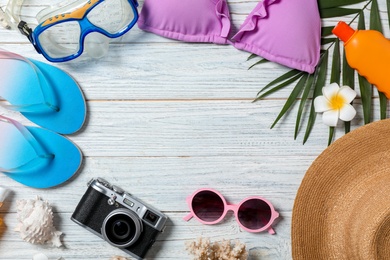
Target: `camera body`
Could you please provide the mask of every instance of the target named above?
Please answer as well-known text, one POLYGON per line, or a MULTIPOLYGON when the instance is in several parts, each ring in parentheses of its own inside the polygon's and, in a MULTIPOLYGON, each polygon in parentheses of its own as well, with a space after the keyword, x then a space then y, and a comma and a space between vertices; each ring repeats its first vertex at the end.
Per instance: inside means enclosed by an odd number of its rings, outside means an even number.
POLYGON ((148 251, 155 241, 156 237, 163 231, 168 218, 162 213, 156 209, 147 205, 135 197, 116 186, 109 183, 101 178, 91 180, 88 184, 88 188, 76 208, 72 215, 71 220, 105 240, 110 244, 121 249, 137 259, 143 259, 148 251))

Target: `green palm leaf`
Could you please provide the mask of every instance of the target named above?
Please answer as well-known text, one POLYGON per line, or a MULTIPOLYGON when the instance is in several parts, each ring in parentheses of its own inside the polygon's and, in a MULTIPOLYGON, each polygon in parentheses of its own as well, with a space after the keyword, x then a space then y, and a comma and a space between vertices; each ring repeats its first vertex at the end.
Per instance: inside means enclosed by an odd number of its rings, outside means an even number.
POLYGON ((307 81, 305 82, 304 91, 302 95, 299 107, 297 114, 296 122, 295 127, 294 139, 296 139, 300 128, 302 115, 304 111, 305 105, 309 95, 310 91, 312 88, 315 81, 315 74, 310 74, 308 77, 307 81))
MULTIPOLYGON (((372 96, 372 86, 367 80, 367 79, 362 76, 358 75, 358 78, 361 96, 362 101, 363 111, 364 123, 367 124, 371 122, 371 116, 372 96)), ((365 16, 363 12, 362 11, 359 17, 358 26, 359 31, 360 30, 365 30, 365 16)))
POLYGON ((328 142, 328 146, 331 144, 334 136, 334 133, 335 127, 329 127, 329 133, 328 142))
POLYGON ((320 17, 323 18, 330 18, 344 16, 352 14, 360 13, 361 9, 356 9, 344 8, 336 7, 334 8, 324 9, 320 10, 320 17))
MULTIPOLYGON (((297 75, 298 74, 302 73, 301 71, 297 70, 291 70, 277 78, 269 83, 258 92, 258 96, 259 95, 266 90, 272 86, 279 83, 291 78, 297 75)), ((259 100, 259 98, 256 99, 259 100)))
MULTIPOLYGON (((333 54, 332 65, 331 70, 331 74, 330 83, 332 83, 334 82, 340 85, 340 77, 341 67, 340 48, 340 43, 339 39, 336 39, 333 54)), ((330 127, 329 130, 328 146, 329 145, 330 145, 333 139, 334 133, 334 127, 330 127)))
POLYGON ((250 60, 258 57, 259 56, 255 54, 251 54, 247 59, 248 62, 250 60))
MULTIPOLYGON (((379 32, 383 33, 383 29, 380 16, 380 13, 377 0, 372 0, 370 16, 370 29, 379 31, 379 32)), ((379 92, 380 108, 380 118, 384 120, 387 116, 387 99, 385 95, 383 93, 379 92)))
POLYGON ((299 73, 293 77, 292 77, 278 85, 277 85, 271 89, 263 93, 257 97, 254 101, 260 100, 261 99, 283 88, 289 85, 299 79, 304 73, 305 72, 301 72, 299 73))
POLYGON ((388 18, 389 28, 390 26, 390 0, 386 0, 387 12, 388 18))
POLYGON ((318 3, 319 9, 333 8, 336 7, 348 5, 357 4, 357 3, 367 1, 365 0, 318 0, 318 3))
POLYGON ((271 127, 272 129, 276 124, 285 114, 291 107, 295 102, 296 102, 297 98, 304 88, 309 74, 305 73, 300 79, 297 84, 294 88, 287 100, 284 106, 274 122, 271 127))
POLYGON ((321 30, 321 37, 325 37, 328 36, 333 35, 332 31, 334 27, 335 26, 325 26, 327 27, 322 27, 321 30))
POLYGON ((311 109, 310 110, 308 123, 306 129, 305 135, 303 140, 303 144, 306 142, 309 136, 314 125, 314 124, 316 117, 316 113, 314 109, 314 99, 321 94, 322 87, 325 85, 327 68, 328 68, 328 56, 329 52, 325 51, 323 54, 317 67, 317 81, 315 82, 313 94, 312 99, 311 109))
POLYGON ((343 58, 342 77, 342 84, 350 87, 353 89, 355 89, 355 70, 350 67, 346 59, 346 55, 344 51, 343 53, 343 58))
POLYGON ((331 74, 330 83, 336 82, 336 83, 340 85, 340 77, 341 67, 340 48, 340 43, 339 39, 336 39, 334 49, 332 61, 331 74))
MULTIPOLYGON (((270 61, 266 59, 262 59, 258 61, 249 67, 248 70, 252 68, 257 65, 269 62, 270 61)), ((249 58, 248 59, 249 61, 249 58)))
MULTIPOLYGON (((352 88, 353 89, 355 89, 355 70, 352 69, 347 62, 345 52, 343 54, 343 62, 342 75, 342 79, 343 85, 346 85, 352 88)), ((345 133, 346 133, 350 132, 350 128, 351 124, 350 122, 345 122, 345 133)))
POLYGON ((335 42, 337 38, 333 37, 334 38, 322 38, 321 41, 321 45, 325 45, 330 43, 334 43, 335 42))

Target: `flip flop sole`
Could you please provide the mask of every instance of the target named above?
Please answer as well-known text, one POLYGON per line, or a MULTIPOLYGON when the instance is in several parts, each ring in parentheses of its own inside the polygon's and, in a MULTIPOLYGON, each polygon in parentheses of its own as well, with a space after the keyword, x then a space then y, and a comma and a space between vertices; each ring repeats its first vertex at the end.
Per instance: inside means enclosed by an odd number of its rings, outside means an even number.
MULTIPOLYGON (((42 127, 61 134, 71 134, 79 130, 83 126, 86 116, 86 103, 82 92, 80 88, 73 78, 68 74, 60 69, 49 64, 31 59, 29 61, 36 66, 40 73, 44 76, 46 84, 48 84, 54 96, 55 104, 61 109, 58 111, 36 112, 21 112, 25 117, 34 123, 42 127)), ((44 101, 41 84, 36 71, 31 64, 22 60, 14 59, 0 59, 0 77, 4 81, 0 85, 0 95, 4 98, 12 105, 21 105, 42 103, 44 101)))
MULTIPOLYGON (((48 159, 39 165, 31 165, 31 167, 24 167, 23 171, 7 172, 3 172, 9 177, 27 186, 38 188, 48 188, 59 185, 70 179, 80 168, 82 161, 82 154, 79 148, 72 142, 68 139, 54 132, 44 129, 36 127, 25 127, 37 141, 37 142, 46 153, 54 155, 54 158, 48 159)), ((0 122, 0 153, 0 164, 2 168, 16 168, 37 157, 36 151, 31 144, 21 132, 12 124, 5 122, 0 122)))

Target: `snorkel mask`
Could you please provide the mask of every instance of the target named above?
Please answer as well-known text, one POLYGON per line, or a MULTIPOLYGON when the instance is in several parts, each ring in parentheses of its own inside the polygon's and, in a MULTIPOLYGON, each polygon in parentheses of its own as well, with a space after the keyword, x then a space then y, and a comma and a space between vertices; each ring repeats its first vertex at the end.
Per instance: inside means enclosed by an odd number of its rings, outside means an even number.
POLYGON ((88 54, 93 57, 98 58, 102 57, 108 51, 109 38, 116 38, 121 36, 131 29, 138 20, 137 0, 80 0, 73 2, 61 3, 55 6, 49 7, 38 13, 36 18, 39 24, 33 29, 24 21, 20 20, 20 11, 24 0, 10 0, 4 12, 0 12, 0 20, 3 20, 3 26, 18 30, 28 38, 38 52, 51 62, 62 62, 71 60, 80 56, 85 49, 88 54))

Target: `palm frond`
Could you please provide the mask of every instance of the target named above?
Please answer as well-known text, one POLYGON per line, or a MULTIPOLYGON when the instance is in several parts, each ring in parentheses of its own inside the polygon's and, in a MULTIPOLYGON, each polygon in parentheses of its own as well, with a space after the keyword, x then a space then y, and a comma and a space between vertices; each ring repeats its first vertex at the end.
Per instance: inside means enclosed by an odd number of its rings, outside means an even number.
POLYGON ((323 18, 330 18, 344 16, 352 14, 356 14, 360 12, 361 10, 362 9, 358 9, 344 8, 337 7, 333 8, 325 9, 320 10, 320 17, 323 18))
MULTIPOLYGON (((360 90, 363 109, 363 111, 364 123, 367 124, 371 122, 371 116, 372 96, 372 90, 373 86, 367 81, 367 79, 360 75, 358 75, 358 78, 360 90)), ((365 24, 365 17, 364 12, 361 12, 360 17, 359 15, 358 28, 360 30, 364 30, 366 29, 365 24)))
POLYGON ((307 141, 312 129, 313 128, 317 113, 315 112, 314 105, 314 101, 316 97, 320 95, 322 91, 322 87, 325 85, 328 66, 328 60, 329 54, 328 50, 323 53, 323 54, 317 67, 316 76, 316 82, 315 82, 310 111, 309 118, 307 125, 306 130, 303 141, 303 144, 307 141))
POLYGON ((300 129, 301 123, 302 123, 301 120, 304 110, 310 91, 312 88, 314 84, 315 80, 315 74, 310 74, 305 84, 304 91, 301 97, 301 99, 299 107, 297 114, 296 122, 295 127, 294 139, 296 139, 298 135, 298 133, 300 129))
MULTIPOLYGON (((372 0, 370 16, 370 29, 372 30, 376 30, 382 33, 383 33, 383 29, 381 21, 379 8, 377 0, 372 0)), ((383 93, 379 92, 380 108, 380 118, 384 120, 387 116, 387 99, 385 95, 383 93)))
POLYGON ((320 10, 324 9, 337 7, 342 6, 351 5, 366 1, 367 0, 318 0, 318 5, 320 10))
MULTIPOLYGON (((350 87, 353 89, 355 89, 355 70, 350 67, 346 59, 346 56, 344 51, 343 53, 343 58, 342 77, 342 84, 350 87)), ((345 133, 346 133, 350 132, 351 128, 351 122, 349 121, 344 123, 345 133)))
MULTIPOLYGON (((257 65, 269 62, 270 61, 266 59, 262 59, 258 61, 249 67, 248 70, 252 68, 257 65)), ((248 60, 252 59, 250 57, 249 56, 248 60)), ((256 54, 255 56, 257 56, 256 54)))
POLYGON ((309 74, 305 73, 300 79, 297 84, 294 88, 287 100, 284 106, 280 112, 276 119, 272 125, 271 128, 273 128, 276 124, 294 104, 296 101, 296 100, 301 93, 305 86, 305 84, 309 75, 309 74))
POLYGON ((389 26, 390 28, 390 0, 386 0, 387 12, 387 14, 389 26))
MULTIPOLYGON (((330 82, 332 83, 334 82, 340 85, 341 69, 340 47, 340 43, 339 39, 336 39, 334 48, 333 53, 332 59, 331 74, 330 82)), ((334 135, 334 127, 330 127, 329 132, 328 146, 329 145, 330 145, 333 139, 334 135)))
MULTIPOLYGON (((297 75, 298 74, 302 73, 301 71, 297 70, 293 69, 295 70, 291 70, 277 78, 269 83, 259 91, 257 95, 259 96, 259 95, 270 87, 274 85, 289 79, 297 75)), ((259 97, 255 100, 259 100, 260 99, 259 97)))
POLYGON ((333 35, 332 31, 334 27, 335 26, 325 26, 327 27, 322 27, 321 30, 321 37, 325 37, 328 36, 333 35))
POLYGON ((285 87, 289 85, 294 82, 300 78, 301 78, 304 73, 305 72, 299 72, 298 74, 279 84, 267 91, 259 95, 255 100, 256 101, 261 99, 271 94, 276 92, 276 91, 280 90, 285 87))

